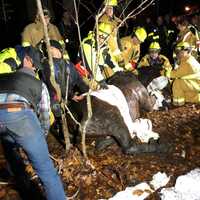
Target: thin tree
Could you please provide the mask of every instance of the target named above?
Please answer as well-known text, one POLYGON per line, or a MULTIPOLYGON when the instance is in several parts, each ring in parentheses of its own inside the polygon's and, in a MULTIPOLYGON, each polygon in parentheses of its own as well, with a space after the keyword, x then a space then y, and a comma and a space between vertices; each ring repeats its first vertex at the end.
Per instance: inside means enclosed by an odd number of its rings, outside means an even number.
POLYGON ((50 68, 51 76, 50 74, 50 79, 51 83, 55 90, 58 98, 59 103, 60 101, 61 109, 62 109, 64 113, 62 113, 62 126, 64 136, 65 140, 65 145, 66 153, 70 148, 70 144, 69 133, 67 125, 67 122, 65 116, 64 117, 65 113, 64 111, 65 107, 64 105, 65 103, 61 96, 61 91, 59 86, 56 82, 55 80, 55 76, 53 60, 52 56, 50 52, 50 43, 48 34, 48 30, 47 25, 45 20, 43 11, 42 7, 41 0, 36 0, 37 2, 37 6, 39 15, 42 21, 43 25, 46 47, 47 47, 48 59, 49 64, 50 68))

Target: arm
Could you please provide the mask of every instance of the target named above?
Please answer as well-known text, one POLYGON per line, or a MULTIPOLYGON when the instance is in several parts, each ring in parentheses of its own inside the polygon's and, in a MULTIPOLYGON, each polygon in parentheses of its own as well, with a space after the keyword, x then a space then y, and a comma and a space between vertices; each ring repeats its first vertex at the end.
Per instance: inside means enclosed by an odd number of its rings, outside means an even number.
POLYGON ((165 70, 172 70, 172 67, 170 63, 168 58, 164 56, 161 56, 164 58, 164 62, 163 66, 165 70))
POLYGON ((32 36, 30 29, 31 31, 31 25, 27 25, 24 29, 22 33, 22 46, 27 47, 25 46, 30 46, 31 44, 31 34, 32 36))
MULTIPOLYGON (((71 63, 69 64, 70 74, 71 84, 71 88, 70 88, 72 91, 73 93, 74 87, 78 87, 78 88, 82 94, 83 93, 84 93, 88 91, 88 87, 83 80, 79 74, 76 70, 73 64, 71 63)), ((72 96, 71 97, 74 95, 72 94, 71 94, 72 96)))
POLYGON ((147 58, 147 55, 143 57, 137 66, 137 68, 145 67, 149 67, 150 66, 147 58))
POLYGON ((189 74, 193 74, 194 73, 192 69, 192 66, 186 61, 187 62, 182 62, 178 68, 174 70, 173 69, 170 73, 170 78, 180 78, 189 74))

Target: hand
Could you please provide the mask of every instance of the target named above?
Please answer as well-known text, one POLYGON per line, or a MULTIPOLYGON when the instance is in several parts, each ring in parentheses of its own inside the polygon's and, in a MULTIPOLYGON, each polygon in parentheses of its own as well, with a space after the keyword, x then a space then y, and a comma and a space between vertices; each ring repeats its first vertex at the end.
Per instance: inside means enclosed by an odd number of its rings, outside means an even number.
POLYGON ((137 63, 133 61, 130 61, 131 65, 133 70, 136 69, 137 65, 137 63))
POLYGON ((125 64, 124 60, 120 60, 118 63, 119 67, 124 68, 125 68, 125 64))
POLYGON ((78 97, 78 95, 74 95, 72 99, 73 100, 76 102, 78 102, 84 99, 84 96, 83 95, 79 95, 78 97))
POLYGON ((165 69, 164 69, 160 71, 160 75, 163 76, 165 76, 165 69))

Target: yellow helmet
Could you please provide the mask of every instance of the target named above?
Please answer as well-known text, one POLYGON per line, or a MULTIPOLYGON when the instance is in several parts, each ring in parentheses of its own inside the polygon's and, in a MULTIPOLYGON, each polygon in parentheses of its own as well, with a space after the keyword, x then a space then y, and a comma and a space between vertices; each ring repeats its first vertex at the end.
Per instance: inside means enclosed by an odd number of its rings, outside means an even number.
POLYGON ((87 37, 87 39, 92 39, 96 36, 95 35, 94 31, 89 31, 87 37))
POLYGON ((104 0, 104 5, 107 6, 117 6, 118 2, 117 4, 117 0, 104 0))
POLYGON ((177 51, 186 50, 191 50, 192 49, 191 45, 187 42, 182 42, 184 41, 180 42, 176 45, 176 49, 177 51))
POLYGON ((152 42, 149 47, 149 50, 160 50, 161 48, 158 42, 152 42))
POLYGON ((134 32, 135 35, 140 42, 144 42, 145 38, 146 40, 147 35, 146 30, 144 28, 140 27, 136 28, 136 30, 134 32))
POLYGON ((18 66, 20 63, 21 63, 17 55, 15 48, 5 48, 7 49, 3 49, 0 53, 0 62, 5 62, 3 61, 9 58, 13 58, 16 62, 18 66))
POLYGON ((104 22, 100 23, 98 27, 99 30, 99 34, 103 35, 102 34, 106 37, 112 33, 113 29, 112 25, 107 23, 102 23, 104 22))
POLYGON ((95 35, 94 31, 89 31, 87 36, 83 39, 81 43, 84 44, 86 41, 90 40, 94 42, 95 40, 95 35))

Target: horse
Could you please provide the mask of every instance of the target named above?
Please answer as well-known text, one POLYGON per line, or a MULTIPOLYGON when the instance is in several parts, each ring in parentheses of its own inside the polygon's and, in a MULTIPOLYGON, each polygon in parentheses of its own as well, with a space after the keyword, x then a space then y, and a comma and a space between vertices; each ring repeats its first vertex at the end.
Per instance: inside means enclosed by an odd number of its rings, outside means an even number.
MULTIPOLYGON (((116 98, 114 103, 111 103, 100 98, 97 96, 102 92, 100 91, 92 93, 91 92, 92 116, 87 123, 86 130, 86 134, 89 138, 90 136, 98 138, 101 137, 110 144, 114 141, 118 143, 122 150, 126 154, 132 154, 144 152, 159 152, 166 151, 162 144, 154 143, 147 143, 139 144, 134 141, 131 136, 130 131, 134 132, 126 123, 126 119, 118 108, 115 104, 121 100, 116 98), (109 140, 105 140, 108 136, 109 136, 109 140)), ((126 100, 119 104, 127 104, 129 111, 129 123, 130 121, 130 117, 133 122, 140 117, 141 109, 143 109, 146 111, 153 111, 154 102, 151 96, 149 96, 148 92, 144 86, 140 82, 135 75, 130 72, 117 72, 111 77, 107 81, 107 83, 110 87, 114 87, 116 91, 120 90, 123 96, 119 97, 126 100)), ((85 124, 88 115, 87 110, 87 106, 86 97, 82 101, 78 102, 72 102, 69 108, 79 122, 83 125, 85 124)), ((106 94, 106 98, 108 99, 108 91, 101 91, 106 94)), ((71 127, 76 127, 72 125, 71 127)), ((69 115, 68 120, 69 122, 69 115)))

